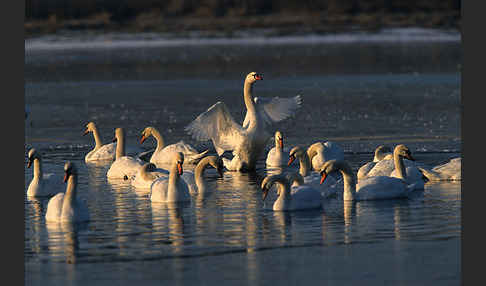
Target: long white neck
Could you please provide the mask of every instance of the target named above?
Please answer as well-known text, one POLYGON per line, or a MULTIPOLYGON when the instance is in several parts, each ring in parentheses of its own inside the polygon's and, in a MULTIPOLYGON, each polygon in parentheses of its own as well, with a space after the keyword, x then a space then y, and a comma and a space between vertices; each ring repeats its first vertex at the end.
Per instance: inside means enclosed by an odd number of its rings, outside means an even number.
POLYGON ((119 138, 117 138, 116 152, 116 156, 115 159, 118 159, 124 156, 125 156, 125 147, 124 136, 119 136, 119 138))
POLYGON ((308 176, 310 173, 312 169, 311 168, 311 162, 309 157, 306 152, 302 152, 302 155, 299 156, 299 165, 300 163, 299 173, 304 177, 308 176))
POLYGON ((100 136, 98 131, 96 127, 93 127, 92 130, 93 135, 95 142, 95 148, 93 149, 97 150, 102 147, 103 144, 100 136))
POLYGON ((173 164, 170 170, 169 177, 168 188, 167 197, 168 201, 175 201, 177 200, 178 192, 178 188, 180 177, 178 171, 177 164, 173 164))
POLYGON ((67 181, 66 191, 64 197, 63 204, 63 208, 64 210, 66 206, 72 207, 75 201, 77 192, 77 175, 73 174, 71 175, 70 175, 67 181))
POLYGON ((43 173, 42 170, 42 163, 40 159, 39 158, 35 158, 33 164, 33 178, 35 179, 42 180, 43 173))
POLYGON ((286 183, 279 181, 275 181, 275 184, 277 184, 278 192, 279 190, 279 195, 273 206, 274 211, 275 210, 282 210, 289 209, 291 204, 291 195, 290 188, 286 183))
POLYGON ((204 172, 206 168, 210 163, 209 161, 209 157, 205 157, 198 163, 194 170, 194 176, 195 182, 198 188, 198 193, 203 193, 206 189, 206 184, 204 178, 203 179, 204 172))
POLYGON ((163 138, 159 131, 153 128, 152 128, 151 132, 152 136, 156 139, 157 144, 155 152, 157 152, 161 150, 165 147, 165 143, 163 138))
POLYGON ((352 171, 348 164, 344 165, 341 165, 339 169, 343 177, 344 188, 343 199, 344 201, 354 200, 356 195, 356 181, 355 176, 352 171))
POLYGON ((249 82, 245 81, 244 86, 244 99, 245 105, 247 109, 248 116, 250 116, 250 119, 248 129, 254 125, 255 125, 255 120, 257 116, 256 108, 255 105, 252 94, 253 85, 254 84, 249 82))
POLYGON ((395 152, 394 151, 393 158, 394 162, 394 166, 398 173, 398 177, 402 179, 402 180, 406 180, 407 178, 407 176, 405 166, 403 160, 403 159, 400 155, 395 152))

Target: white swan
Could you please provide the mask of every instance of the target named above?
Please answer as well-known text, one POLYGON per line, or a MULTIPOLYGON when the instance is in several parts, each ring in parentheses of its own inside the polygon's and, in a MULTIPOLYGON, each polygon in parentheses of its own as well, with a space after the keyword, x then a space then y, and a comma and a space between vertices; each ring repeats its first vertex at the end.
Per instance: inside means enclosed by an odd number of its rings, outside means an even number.
POLYGON ((422 167, 418 167, 423 174, 428 180, 433 181, 461 181, 461 156, 450 160, 449 162, 430 168, 422 167))
POLYGON ((298 185, 291 187, 288 179, 283 175, 272 175, 266 177, 262 182, 261 186, 263 193, 263 201, 267 196, 269 191, 274 183, 277 185, 278 198, 274 203, 272 209, 275 211, 290 211, 308 209, 321 208, 322 197, 318 190, 308 185, 298 185))
POLYGON ((49 200, 45 217, 47 221, 55 221, 78 222, 88 221, 90 218, 89 210, 84 202, 77 197, 77 170, 74 164, 68 161, 64 166, 64 180, 67 184, 65 193, 59 193, 49 200))
POLYGON ((253 85, 256 81, 264 79, 259 74, 252 72, 247 75, 244 84, 244 100, 247 111, 243 126, 236 123, 225 104, 221 102, 217 102, 206 111, 198 116, 195 120, 186 127, 186 131, 196 139, 201 141, 212 140, 214 146, 219 157, 226 151, 233 151, 233 156, 232 160, 223 158, 224 166, 231 171, 249 171, 255 169, 257 161, 265 147, 267 141, 270 136, 267 129, 270 125, 285 119, 292 115, 300 107, 301 101, 300 96, 296 96, 292 98, 283 98, 275 97, 270 100, 260 99, 253 99, 252 94, 253 85))
POLYGON ((115 138, 112 140, 117 142, 116 151, 115 161, 111 165, 107 173, 107 177, 111 179, 126 179, 130 178, 136 174, 144 163, 142 160, 128 156, 125 156, 125 137, 123 128, 115 128, 115 138))
POLYGON ((378 162, 385 159, 388 160, 393 158, 392 150, 389 146, 379 145, 375 150, 373 161, 367 163, 360 167, 357 174, 358 181, 363 178, 367 177, 369 172, 373 169, 377 162, 378 162))
POLYGON ((32 164, 34 165, 33 172, 33 177, 31 181, 27 190, 27 197, 37 197, 50 196, 63 191, 62 184, 62 179, 52 173, 46 174, 43 173, 41 156, 39 152, 37 152, 35 148, 29 149, 27 167, 30 168, 32 164))
POLYGON ((311 160, 311 163, 313 170, 317 171, 322 165, 325 161, 332 160, 344 160, 344 153, 341 147, 337 144, 330 141, 324 142, 317 142, 308 147, 307 152, 308 155, 311 160))
POLYGON ((206 193, 207 187, 206 183, 203 176, 204 172, 207 167, 211 166, 216 169, 220 177, 223 177, 223 172, 224 166, 221 157, 217 156, 207 156, 202 158, 194 169, 194 171, 184 171, 182 177, 188 186, 191 194, 197 194, 198 196, 202 196, 206 193))
POLYGON ((404 169, 403 160, 401 156, 397 163, 398 164, 397 169, 402 170, 400 172, 401 178, 385 176, 377 176, 364 179, 360 181, 356 185, 356 180, 351 168, 347 162, 343 160, 331 160, 324 163, 320 170, 322 184, 328 178, 328 174, 338 171, 342 173, 344 184, 343 200, 347 201, 374 200, 404 198, 408 198, 414 189, 414 185, 408 185, 405 180, 406 176, 404 169))
POLYGON ((271 148, 267 154, 266 163, 266 167, 283 167, 287 165, 287 157, 283 149, 283 137, 281 132, 276 130, 274 138, 275 142, 275 147, 271 148))
POLYGON ((316 172, 312 172, 311 164, 311 160, 308 155, 306 151, 300 146, 296 146, 291 149, 289 153, 289 157, 288 166, 290 166, 295 159, 298 158, 300 167, 299 168, 299 174, 303 177, 305 185, 309 185, 317 189, 321 192, 322 196, 326 198, 336 194, 339 190, 338 185, 338 180, 331 176, 326 182, 325 184, 320 184, 320 175, 316 172))
POLYGON ((85 158, 85 162, 99 161, 106 160, 115 160, 116 151, 116 143, 112 142, 113 143, 103 144, 99 133, 94 122, 90 122, 86 125, 86 129, 83 135, 87 135, 90 131, 91 133, 92 131, 95 142, 95 146, 90 152, 86 154, 85 158))
POLYGON ((191 164, 196 164, 209 150, 200 153, 194 148, 190 145, 181 140, 175 144, 165 145, 163 138, 159 131, 155 127, 149 126, 144 129, 141 136, 140 143, 141 145, 148 137, 152 136, 155 138, 157 145, 155 150, 150 158, 150 162, 158 165, 171 164, 173 155, 177 152, 180 152, 184 154, 185 162, 191 164))
POLYGON ((150 189, 152 182, 161 177, 169 177, 169 172, 163 169, 157 168, 155 164, 151 163, 145 163, 131 179, 131 185, 136 188, 145 189, 150 189))
POLYGON ((190 201, 190 195, 189 188, 186 183, 181 177, 183 173, 183 169, 184 157, 183 153, 179 152, 173 155, 173 162, 170 170, 169 177, 162 177, 157 179, 153 182, 151 186, 150 199, 153 202, 183 202, 190 201))

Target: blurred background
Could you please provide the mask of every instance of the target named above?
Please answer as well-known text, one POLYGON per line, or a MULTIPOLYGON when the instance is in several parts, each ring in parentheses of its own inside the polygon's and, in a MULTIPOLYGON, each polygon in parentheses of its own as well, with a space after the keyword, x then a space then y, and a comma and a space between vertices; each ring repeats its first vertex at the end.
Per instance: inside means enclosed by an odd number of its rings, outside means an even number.
POLYGON ((277 33, 326 32, 360 29, 372 30, 387 27, 399 27, 460 28, 460 0, 317 0, 202 0, 169 0, 165 1, 151 0, 26 0, 25 21, 26 36, 57 32, 61 30, 94 30, 144 32, 180 32, 193 30, 226 32, 226 36, 231 35, 231 31, 235 29, 258 28, 279 28, 277 33))

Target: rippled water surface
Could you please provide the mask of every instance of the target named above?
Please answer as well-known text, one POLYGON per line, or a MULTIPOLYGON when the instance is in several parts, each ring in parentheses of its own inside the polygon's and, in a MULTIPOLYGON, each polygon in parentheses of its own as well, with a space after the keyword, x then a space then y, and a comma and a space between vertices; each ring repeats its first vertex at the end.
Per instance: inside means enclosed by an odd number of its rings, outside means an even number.
MULTIPOLYGON (((284 135, 286 147, 311 144, 318 140, 331 140, 341 145, 354 171, 372 159, 374 148, 380 144, 406 144, 421 165, 436 165, 461 155, 460 107, 461 103, 461 43, 456 39, 434 40, 385 41, 320 41, 312 40, 261 42, 219 43, 159 45, 83 46, 49 47, 50 39, 38 39, 31 46, 26 42, 25 67, 25 101, 30 110, 25 132, 26 151, 34 146, 43 154, 44 172, 62 174, 64 161, 70 160, 77 165, 79 173, 78 194, 87 204, 92 218, 87 224, 67 225, 46 223, 44 217, 48 199, 25 199, 25 280, 28 285, 105 284, 113 280, 118 286, 142 282, 149 284, 184 283, 208 285, 218 282, 252 285, 276 283, 288 284, 321 282, 336 285, 362 283, 375 285, 384 281, 402 285, 459 284, 461 275, 461 183, 427 183, 423 192, 417 192, 411 199, 349 203, 333 198, 324 201, 321 210, 290 212, 274 212, 267 209, 276 197, 271 195, 263 203, 259 184, 267 174, 262 157, 255 174, 226 172, 221 179, 212 168, 205 173, 211 190, 205 200, 179 205, 151 203, 147 191, 133 188, 128 182, 106 180, 109 164, 87 165, 83 156, 95 145, 92 136, 82 136, 86 122, 95 121, 105 142, 113 138, 114 127, 126 128, 128 149, 134 152, 149 150, 156 145, 152 138, 139 145, 140 132, 148 125, 158 127, 168 144, 183 140, 201 150, 212 147, 209 142, 195 142, 182 129, 217 100, 225 102, 239 123, 243 118, 242 84, 244 75, 253 70, 261 72, 265 78, 254 89, 256 96, 292 96, 301 93, 303 104, 297 116, 277 125, 284 135)), ((25 190, 32 177, 32 169, 25 167, 25 190)))

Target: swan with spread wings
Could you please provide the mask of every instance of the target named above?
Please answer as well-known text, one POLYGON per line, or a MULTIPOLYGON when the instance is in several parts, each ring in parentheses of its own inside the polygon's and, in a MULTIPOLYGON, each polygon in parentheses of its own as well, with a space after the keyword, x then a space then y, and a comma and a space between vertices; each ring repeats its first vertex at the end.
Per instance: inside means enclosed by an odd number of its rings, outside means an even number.
POLYGON ((221 155, 226 151, 232 151, 233 155, 232 161, 223 157, 224 166, 231 171, 250 171, 255 169, 256 163, 265 147, 273 132, 269 129, 275 123, 283 120, 293 115, 301 104, 301 99, 300 95, 288 98, 253 98, 252 93, 254 83, 259 80, 263 79, 261 75, 255 72, 251 72, 246 77, 244 84, 244 101, 247 112, 242 126, 235 122, 226 105, 222 102, 218 102, 201 114, 191 123, 186 127, 186 131, 199 141, 203 141, 212 140, 217 153, 221 155))

